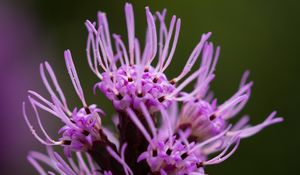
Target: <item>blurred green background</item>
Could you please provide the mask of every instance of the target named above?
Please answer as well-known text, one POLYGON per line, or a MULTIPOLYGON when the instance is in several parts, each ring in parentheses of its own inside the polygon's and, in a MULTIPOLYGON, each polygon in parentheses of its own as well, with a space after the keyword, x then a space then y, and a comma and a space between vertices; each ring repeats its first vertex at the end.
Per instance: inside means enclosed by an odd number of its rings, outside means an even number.
MULTIPOLYGON (((232 157, 222 164, 208 167, 207 174, 241 174, 245 175, 262 174, 278 175, 285 174, 300 174, 300 170, 297 166, 299 154, 300 139, 298 135, 300 120, 298 114, 299 109, 300 41, 300 1, 294 0, 277 1, 271 0, 254 0, 250 1, 232 0, 223 1, 211 0, 150 0, 146 1, 137 0, 128 2, 133 2, 136 18, 137 34, 140 38, 144 37, 146 23, 144 10, 144 6, 150 6, 152 12, 168 8, 168 17, 174 14, 182 19, 182 28, 178 46, 172 63, 167 72, 170 77, 177 75, 194 47, 197 43, 202 33, 210 31, 213 33, 211 40, 216 45, 221 45, 221 53, 216 73, 216 78, 211 87, 221 103, 234 93, 238 86, 241 75, 246 69, 251 71, 250 79, 254 81, 254 87, 250 101, 239 117, 243 114, 250 114, 252 124, 260 122, 273 110, 277 110, 279 116, 285 117, 285 122, 268 128, 250 139, 243 140, 238 150, 232 157)), ((111 32, 125 35, 126 31, 123 9, 125 1, 109 0, 91 0, 87 1, 71 0, 29 0, 27 1, 15 1, 11 7, 26 8, 37 23, 39 42, 43 47, 43 52, 39 51, 39 58, 32 62, 38 71, 38 65, 42 58, 51 62, 59 77, 60 82, 67 82, 62 85, 67 93, 68 98, 77 100, 74 92, 71 87, 64 64, 63 53, 64 49, 71 49, 81 81, 88 97, 91 102, 96 102, 112 116, 112 107, 99 92, 94 96, 91 89, 97 80, 88 67, 85 52, 87 33, 84 24, 85 19, 95 20, 97 11, 101 10, 107 13, 111 32)), ((3 163, 9 167, 17 167, 22 164, 22 174, 31 174, 36 173, 26 161, 23 154, 14 161, 3 163)), ((32 78, 41 87, 38 72, 32 78)), ((25 130, 25 135, 30 135, 29 131, 25 130)), ((15 169, 11 172, 20 172, 15 169)))

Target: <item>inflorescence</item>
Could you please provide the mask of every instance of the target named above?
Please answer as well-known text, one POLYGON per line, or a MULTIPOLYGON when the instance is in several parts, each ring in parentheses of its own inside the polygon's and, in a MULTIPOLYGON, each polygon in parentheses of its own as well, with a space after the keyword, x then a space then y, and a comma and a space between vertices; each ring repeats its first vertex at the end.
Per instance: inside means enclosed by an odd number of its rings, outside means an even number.
POLYGON ((87 59, 91 70, 100 80, 94 85, 94 92, 99 89, 112 103, 116 112, 116 118, 114 118, 115 130, 111 130, 103 125, 101 118, 106 115, 99 105, 87 103, 70 51, 66 50, 64 55, 67 69, 76 93, 82 105, 70 108, 51 66, 47 62, 40 64, 40 73, 43 82, 51 97, 47 99, 35 91, 29 91, 28 100, 35 114, 40 134, 35 130, 27 114, 25 101, 23 105, 23 114, 26 122, 36 139, 47 147, 48 155, 32 151, 27 158, 40 174, 65 174, 72 175, 76 174, 129 175, 137 174, 184 175, 205 175, 205 166, 221 163, 233 154, 238 147, 241 139, 251 136, 268 126, 282 121, 282 118, 275 117, 276 112, 272 112, 266 120, 260 124, 253 126, 248 124, 249 116, 242 117, 236 124, 230 124, 230 119, 236 116, 243 108, 250 97, 252 82, 247 81, 250 72, 245 72, 242 78, 237 92, 225 102, 219 104, 209 89, 211 82, 214 78, 214 74, 220 51, 219 46, 215 49, 212 43, 208 41, 211 33, 203 34, 187 61, 179 75, 173 78, 167 77, 164 73, 169 66, 176 50, 181 24, 181 20, 173 15, 169 24, 165 20, 166 10, 153 14, 146 6, 146 15, 147 27, 145 44, 143 48, 135 35, 134 15, 132 5, 127 2, 125 9, 128 37, 127 47, 118 34, 111 35, 105 13, 99 12, 97 22, 85 21, 88 32, 87 47, 87 59), (46 131, 39 115, 39 110, 46 111, 63 122, 64 126, 58 131, 59 139, 55 140, 46 131), (53 146, 60 146, 64 148, 65 159, 53 150, 53 146), (194 89, 189 92, 185 91, 185 87, 194 81, 194 89), (39 163, 43 163, 49 166, 49 170, 45 170, 39 163), (192 68, 196 65, 200 65, 196 71, 192 72, 192 68), (152 63, 156 59, 156 64, 152 63))

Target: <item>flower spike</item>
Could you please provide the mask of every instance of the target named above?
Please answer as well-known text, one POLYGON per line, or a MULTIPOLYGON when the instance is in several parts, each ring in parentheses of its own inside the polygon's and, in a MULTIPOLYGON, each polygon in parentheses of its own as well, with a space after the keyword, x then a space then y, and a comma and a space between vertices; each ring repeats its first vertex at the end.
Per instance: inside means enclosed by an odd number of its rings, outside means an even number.
POLYGON ((94 95, 97 89, 112 103, 115 111, 112 118, 113 125, 105 126, 102 122, 102 117, 106 115, 96 104, 88 102, 85 91, 81 85, 70 50, 63 52, 68 73, 75 91, 82 105, 70 107, 55 74, 49 63, 45 62, 40 65, 40 72, 42 80, 50 96, 49 99, 32 90, 28 91, 28 100, 36 119, 36 123, 39 133, 35 130, 27 112, 25 101, 22 105, 22 110, 25 121, 33 135, 38 141, 47 147, 48 155, 35 152, 30 152, 27 159, 40 174, 89 175, 137 175, 141 174, 180 175, 206 175, 206 166, 219 164, 226 160, 234 154, 240 145, 241 139, 247 138, 254 135, 269 126, 283 121, 282 117, 276 117, 276 112, 272 112, 263 122, 255 125, 249 124, 250 117, 246 115, 233 124, 230 119, 234 118, 244 107, 250 98, 253 81, 248 81, 249 71, 244 72, 237 90, 228 100, 220 103, 210 89, 210 84, 214 80, 216 67, 220 53, 220 48, 209 41, 212 32, 203 33, 178 75, 170 78, 165 73, 174 59, 181 27, 181 19, 174 15, 167 21, 167 10, 152 13, 149 7, 145 7, 145 18, 147 26, 145 34, 145 43, 141 43, 136 34, 133 6, 127 2, 124 7, 127 37, 112 33, 109 28, 108 21, 105 12, 98 12, 96 21, 84 21, 88 32, 86 50, 88 66, 98 79, 93 87, 94 95), (61 121, 63 125, 58 132, 59 140, 54 140, 47 131, 43 122, 41 111, 47 112, 61 121), (65 158, 53 150, 63 147, 65 158), (193 89, 187 92, 186 88, 193 83, 193 89), (49 170, 43 169, 47 166, 49 170))

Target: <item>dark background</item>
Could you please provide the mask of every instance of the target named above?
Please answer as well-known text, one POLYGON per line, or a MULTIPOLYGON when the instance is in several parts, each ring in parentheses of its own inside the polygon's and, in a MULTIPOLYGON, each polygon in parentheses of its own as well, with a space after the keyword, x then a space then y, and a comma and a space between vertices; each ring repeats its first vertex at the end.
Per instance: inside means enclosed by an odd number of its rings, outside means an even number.
MULTIPOLYGON (((299 106, 299 90, 300 28, 300 1, 294 0, 277 1, 271 0, 254 0, 250 1, 232 0, 223 1, 209 0, 161 0, 143 1, 131 1, 134 5, 136 20, 137 34, 140 38, 144 37, 146 20, 145 22, 144 7, 148 5, 152 12, 168 8, 168 17, 174 14, 182 19, 182 28, 178 46, 172 63, 167 72, 168 76, 176 76, 203 32, 213 31, 211 41, 221 46, 221 55, 216 72, 217 76, 212 86, 220 102, 231 96, 236 90, 243 71, 248 69, 252 72, 250 78, 255 81, 253 91, 250 101, 242 113, 251 115, 251 123, 255 124, 262 121, 273 110, 278 110, 278 115, 285 118, 285 122, 270 127, 253 137, 242 141, 238 150, 232 157, 222 164, 208 167, 206 171, 210 174, 241 174, 245 175, 262 174, 300 174, 299 168, 295 166, 299 161, 299 106)), ((0 84, 1 148, 0 161, 1 169, 0 174, 36 174, 34 170, 26 160, 27 153, 31 150, 44 150, 32 136, 26 126, 21 114, 21 102, 26 99, 26 89, 35 89, 43 93, 43 87, 39 76, 38 67, 40 62, 47 60, 52 64, 67 95, 69 101, 77 100, 66 71, 64 67, 63 52, 67 48, 71 49, 86 95, 91 102, 97 102, 111 117, 113 108, 100 94, 92 95, 92 86, 97 80, 88 67, 85 54, 87 32, 84 25, 85 19, 96 20, 96 11, 100 10, 107 13, 111 32, 124 35, 126 30, 123 10, 124 2, 115 0, 110 1, 94 0, 85 1, 73 0, 30 0, 8 1, 0 0, 0 84)), ((46 125, 53 130, 60 121, 50 118, 46 125)))

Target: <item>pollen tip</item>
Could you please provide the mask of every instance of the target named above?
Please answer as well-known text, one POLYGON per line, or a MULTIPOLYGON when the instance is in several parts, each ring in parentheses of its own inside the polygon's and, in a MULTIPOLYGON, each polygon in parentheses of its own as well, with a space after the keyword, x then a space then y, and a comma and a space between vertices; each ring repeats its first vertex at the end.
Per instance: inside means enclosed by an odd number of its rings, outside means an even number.
POLYGON ((71 140, 63 140, 62 143, 64 145, 71 145, 71 140))
POLYGON ((91 112, 89 108, 88 107, 84 107, 86 114, 91 114, 91 112))
POLYGON ((203 162, 200 162, 196 164, 197 168, 199 168, 203 167, 203 162))
POLYGON ((209 117, 210 121, 214 121, 212 120, 216 119, 217 116, 214 114, 209 117))
POLYGON ((140 91, 139 93, 138 91, 137 96, 141 98, 142 96, 143 98, 143 95, 140 91))
POLYGON ((188 155, 186 151, 185 153, 184 153, 180 156, 183 161, 187 156, 188 158, 188 155))
POLYGON ((123 96, 119 93, 115 96, 120 100, 124 99, 123 98, 123 96))
POLYGON ((169 81, 171 85, 172 83, 172 85, 176 84, 176 79, 175 78, 169 81))
POLYGON ((173 151, 169 148, 168 150, 167 148, 166 154, 170 156, 172 152, 173 151))
POLYGON ((159 97, 158 100, 159 102, 163 102, 165 100, 165 96, 161 96, 163 97, 159 97))

